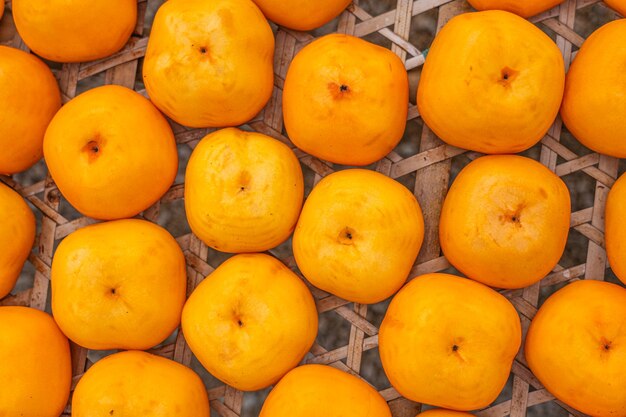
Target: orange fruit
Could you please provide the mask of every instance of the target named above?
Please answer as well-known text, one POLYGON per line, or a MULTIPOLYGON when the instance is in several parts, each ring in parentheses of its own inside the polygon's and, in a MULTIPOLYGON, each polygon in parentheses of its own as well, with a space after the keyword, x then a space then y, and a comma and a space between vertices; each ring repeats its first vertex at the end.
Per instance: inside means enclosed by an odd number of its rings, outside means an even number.
POLYGON ((332 33, 308 44, 296 55, 289 68, 285 81, 283 95, 283 110, 285 127, 290 138, 297 147, 319 158, 336 163, 351 165, 368 165, 384 157, 399 143, 405 130, 408 108, 408 77, 402 61, 389 50, 352 36, 332 33))
POLYGON ((0 45, 0 104, 3 110, 0 120, 0 174, 13 174, 25 170, 40 160, 43 154, 42 146, 45 131, 50 121, 61 106, 61 96, 56 80, 48 67, 36 57, 20 50, 0 45))
POLYGON ((0 20, 2 17, 4 12, 4 8, 5 6, 3 1, 0 1, 0 20))
POLYGON ((569 131, 584 145, 594 151, 621 158, 626 157, 626 145, 623 140, 626 135, 626 125, 622 117, 626 112, 626 85, 624 81, 624 62, 626 62, 626 19, 621 19, 604 25, 587 38, 578 52, 568 72, 561 115, 569 131))
POLYGON ((36 222, 32 211, 19 194, 0 182, 0 249, 0 295, 0 299, 8 295, 15 285, 25 262, 29 255, 35 240, 36 222))
POLYGON ((0 380, 4 382, 0 392, 0 415, 7 417, 27 416, 46 417, 58 417, 65 407, 70 393, 72 374, 69 343, 50 316, 38 310, 25 307, 0 307, 0 380))
POLYGON ((155 203, 169 189, 175 178, 178 166, 178 157, 174 135, 167 121, 151 103, 139 94, 125 87, 110 85, 90 90, 73 99, 60 110, 49 125, 44 140, 44 155, 50 172, 63 196, 81 213, 94 218, 111 220, 135 216, 155 203))
POLYGON ((607 5, 612 8, 616 11, 623 16, 626 16, 626 1, 622 0, 605 0, 606 5, 607 5))
POLYGON ((513 13, 526 18, 536 15, 552 8, 563 2, 565 0, 535 0, 531 1, 523 0, 468 0, 473 7, 478 10, 502 10, 513 13))
POLYGON ((76 343, 89 349, 147 349, 159 343, 169 336, 179 324, 186 293, 186 271, 184 255, 174 238, 163 228, 147 221, 130 219, 92 225, 73 232, 60 243, 53 258, 51 273, 52 295, 52 311, 59 326, 68 337, 76 343))
POLYGON ((613 272, 622 282, 626 283, 626 246, 622 239, 626 234, 626 223, 622 220, 623 215, 626 211, 626 176, 622 175, 615 183, 610 191, 606 202, 605 223, 605 235, 606 251, 609 263, 613 272))
POLYGON ((433 409, 421 413, 416 417, 473 417, 473 415, 468 413, 450 410, 442 409, 433 409))
POLYGON ((298 0, 287 2, 280 0, 253 0, 265 15, 269 19, 282 26, 301 31, 305 31, 317 28, 329 22, 339 15, 351 2, 351 0, 298 0))
POLYGON ((262 254, 235 255, 211 273, 194 291, 183 308, 182 325, 185 337, 191 349, 202 364, 210 373, 226 383, 240 390, 251 391, 262 389, 274 384, 286 373, 299 363, 312 346, 318 331, 318 317, 313 297, 301 279, 275 258, 262 254))
POLYGON ((590 280, 575 282, 566 286, 552 295, 541 307, 532 321, 526 339, 525 354, 530 369, 550 393, 563 402, 584 413, 599 417, 626 416, 626 379, 623 374, 626 366, 626 289, 611 283, 590 280))
POLYGON ((391 417, 390 409, 381 395, 373 388, 361 379, 329 366, 321 365, 305 365, 294 369, 283 378, 279 382, 270 393, 264 403, 259 417, 317 417, 321 415, 325 417, 391 417))
POLYGON ((212 248, 226 252, 261 252, 273 248, 286 240, 292 233, 301 210, 304 191, 303 176, 299 161, 290 148, 278 141, 262 134, 230 128, 217 131, 205 137, 194 150, 187 165, 185 188, 185 203, 187 218, 193 232, 212 248))
POLYGON ((135 28, 137 19, 137 0, 92 0, 87 2, 80 0, 13 0, 13 15, 18 32, 28 47, 43 58, 60 62, 76 62, 89 61, 107 57, 120 50, 126 43, 135 28))
POLYGON ((569 230, 571 206, 569 191, 560 178, 538 162, 521 156, 497 155, 478 158, 469 164, 459 173, 451 187, 443 204, 439 227, 440 242, 444 254, 451 264, 468 277, 491 286, 501 288, 520 288, 528 286, 542 279, 556 266, 564 250, 569 230))
POLYGON ((507 381, 513 360, 521 345, 521 327, 518 315, 512 304, 503 296, 488 287, 474 281, 446 274, 426 274, 411 281, 393 298, 380 328, 379 339, 379 349, 383 368, 392 385, 405 397, 414 401, 462 411, 484 408, 495 400, 507 381))
POLYGON ((265 105, 272 94, 274 78, 273 71, 274 37, 267 20, 251 0, 169 0, 160 7, 155 18, 147 48, 143 70, 143 77, 147 92, 156 106, 178 123, 193 127, 215 127, 240 125, 252 119, 265 105))
POLYGON ((141 351, 125 351, 108 356, 100 360, 87 370, 78 382, 72 398, 72 417, 127 416, 158 417, 168 416, 187 417, 209 417, 210 413, 208 396, 202 380, 191 369, 171 360, 141 351))
POLYGON ((538 28, 524 19, 508 12, 494 10, 482 12, 462 14, 451 19, 437 35, 429 51, 421 76, 417 93, 417 104, 424 122, 444 141, 451 145, 484 153, 517 153, 531 147, 545 135, 558 113, 562 98, 565 78, 563 58, 556 44, 538 28))
POLYGON ((421 209, 413 194, 401 184, 383 175, 373 171, 355 169, 336 172, 324 178, 313 190, 305 203, 293 237, 293 249, 296 262, 304 276, 316 287, 350 301, 361 303, 376 303, 389 297, 403 285, 419 252, 424 237, 424 224, 421 209))

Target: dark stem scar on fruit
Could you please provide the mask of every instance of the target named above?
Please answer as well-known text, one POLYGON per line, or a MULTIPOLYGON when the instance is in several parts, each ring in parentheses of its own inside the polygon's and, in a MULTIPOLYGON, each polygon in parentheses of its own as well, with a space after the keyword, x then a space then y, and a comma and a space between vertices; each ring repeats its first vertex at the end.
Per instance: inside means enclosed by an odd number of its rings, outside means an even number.
POLYGON ((518 71, 507 66, 503 68, 502 67, 499 82, 505 86, 509 86, 512 81, 516 78, 519 73, 519 71, 518 71))
POLYGON ((459 346, 455 344, 452 347, 453 352, 457 352, 459 350, 459 346))
POLYGON ((349 85, 344 83, 340 83, 330 82, 327 86, 330 93, 333 99, 337 100, 341 99, 350 95, 352 91, 349 85))
POLYGON ((344 245, 353 245, 354 243, 355 234, 355 230, 350 227, 346 227, 341 230, 337 239, 338 242, 344 245))
POLYGON ((83 147, 81 151, 87 154, 88 159, 89 163, 94 161, 102 154, 103 148, 103 143, 102 139, 99 134, 95 134, 83 147))

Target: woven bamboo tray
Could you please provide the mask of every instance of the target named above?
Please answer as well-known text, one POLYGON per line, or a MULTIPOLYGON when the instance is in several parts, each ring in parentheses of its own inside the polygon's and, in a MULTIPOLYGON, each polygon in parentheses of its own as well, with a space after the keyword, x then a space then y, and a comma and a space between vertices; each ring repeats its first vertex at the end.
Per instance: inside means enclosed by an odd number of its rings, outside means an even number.
MULTIPOLYGON (((620 160, 591 152, 566 133, 559 118, 540 144, 523 154, 538 160, 564 179, 572 193, 573 211, 567 249, 559 265, 541 282, 523 290, 503 291, 521 315, 524 333, 542 301, 550 294, 568 282, 579 279, 604 279, 617 282, 607 265, 603 235, 605 202, 608 191, 618 174, 620 160)), ((464 0, 399 0, 390 6, 383 0, 356 0, 338 19, 321 30, 310 33, 276 29, 275 91, 267 106, 247 127, 274 137, 294 147, 284 133, 281 109, 281 91, 288 66, 295 53, 320 34, 336 31, 355 35, 388 47, 404 61, 410 76, 413 102, 417 80, 424 56, 418 47, 427 48, 438 30, 453 16, 472 10, 464 0)), ((480 155, 443 144, 423 123, 414 104, 410 104, 406 134, 398 148, 371 168, 400 181, 415 192, 424 212, 426 224, 425 243, 410 275, 454 270, 441 254, 437 233, 437 224, 443 199, 453 176, 466 164, 480 155)), ((353 304, 311 287, 320 313, 320 334, 305 362, 328 364, 361 377, 375 386, 389 403, 395 417, 414 417, 422 406, 402 398, 390 385, 383 373, 378 355, 378 329, 388 302, 370 306, 353 304)), ((14 293, 0 301, 0 305, 26 305, 49 312, 50 266, 55 246, 68 234, 95 221, 81 216, 63 199, 42 162, 25 173, 0 179, 15 189, 30 202, 38 216, 37 241, 14 293)), ((121 84, 145 94, 141 80, 141 66, 152 16, 147 16, 146 10, 153 11, 163 0, 139 0, 139 20, 133 37, 121 52, 100 61, 78 64, 51 64, 66 101, 87 89, 101 84, 121 84)), ((188 129, 172 122, 182 163, 176 183, 159 202, 144 212, 142 217, 165 226, 177 239, 186 256, 189 292, 227 257, 208 248, 190 232, 184 219, 183 192, 183 174, 190 151, 211 129, 188 129)), ((568 66, 586 36, 602 24, 619 17, 598 0, 568 0, 560 6, 532 19, 555 40, 568 66)), ((508 385, 493 406, 476 413, 480 416, 583 416, 555 400, 528 370, 521 351, 514 363, 508 385)), ((243 393, 220 383, 199 366, 181 334, 176 333, 152 352, 193 367, 205 379, 214 414, 224 417, 255 416, 268 390, 257 393, 243 393)), ((338 168, 295 149, 305 173, 307 192, 323 177, 338 168)), ((89 366, 104 354, 72 345, 74 385, 89 366)), ((8 45, 27 50, 19 36, 15 35, 10 15, 11 1, 6 1, 7 11, 0 27, 0 37, 8 45)), ((270 252, 295 270, 296 266, 288 242, 270 252)), ((69 404, 63 415, 70 415, 69 404)))

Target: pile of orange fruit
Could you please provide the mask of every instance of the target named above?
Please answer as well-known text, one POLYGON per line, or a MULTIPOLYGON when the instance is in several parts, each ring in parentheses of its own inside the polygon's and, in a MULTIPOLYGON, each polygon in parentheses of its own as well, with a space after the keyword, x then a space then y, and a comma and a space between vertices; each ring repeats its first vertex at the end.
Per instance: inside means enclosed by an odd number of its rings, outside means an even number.
MULTIPOLYGON (((57 246, 51 267, 52 315, 27 307, 0 307, 0 417, 59 417, 66 405, 73 385, 69 341, 91 350, 123 350, 98 361, 77 381, 70 405, 72 416, 206 417, 211 413, 207 392, 199 375, 179 363, 147 353, 180 326, 193 353, 212 376, 237 389, 250 392, 273 386, 260 417, 391 417, 389 406, 377 391, 361 379, 325 365, 299 365, 317 337, 318 315, 311 291, 296 273, 265 252, 292 238, 295 263, 310 285, 354 303, 377 303, 392 297, 378 339, 382 366, 393 387, 407 399, 441 408, 421 413, 426 417, 465 416, 492 403, 503 389, 523 339, 519 316, 511 303, 495 289, 517 289, 534 285, 552 271, 566 248, 571 212, 570 192, 558 176, 537 161, 517 155, 542 139, 559 114, 577 140, 594 151, 626 158, 626 19, 605 24, 587 39, 567 72, 557 44, 525 19, 557 5, 563 0, 470 0, 478 12, 461 14, 448 22, 429 48, 417 91, 418 110, 425 123, 447 144, 489 155, 473 160, 457 175, 446 196, 438 227, 443 254, 464 277, 445 274, 410 275, 424 239, 424 216, 415 195, 399 182, 363 167, 382 159, 402 140, 408 115, 409 81, 403 62, 391 51, 350 35, 332 34, 313 41, 298 52, 287 73, 281 98, 286 134, 298 149, 323 160, 352 167, 324 177, 305 200, 303 172, 292 148, 268 135, 234 128, 251 120, 268 103, 274 89, 274 34, 267 19, 293 30, 313 30, 338 16, 351 2, 344 0, 169 0, 158 9, 146 51, 142 75, 149 99, 125 87, 109 85, 88 90, 62 105, 60 90, 50 69, 41 59, 67 63, 102 59, 124 47, 137 23, 137 0, 12 0, 12 13, 20 36, 33 54, 0 45, 0 174, 10 175, 25 171, 43 157, 61 194, 79 213, 103 222, 74 231, 57 246), (175 137, 165 116, 187 127, 219 128, 198 143, 185 170, 185 213, 193 233, 214 250, 234 254, 188 294, 185 258, 176 240, 163 227, 134 217, 158 201, 173 184, 179 167, 175 137)), ((524 355, 531 371, 552 395, 571 407, 594 416, 626 416, 626 288, 600 281, 577 281, 557 291, 540 307, 525 337, 524 355)), ((35 215, 18 193, 0 182, 0 299, 10 293, 35 242, 35 215)), ((606 249, 613 272, 626 283, 626 221, 626 178, 617 181, 606 203, 606 249)), ((606 1, 621 14, 626 12, 625 0, 606 1)))

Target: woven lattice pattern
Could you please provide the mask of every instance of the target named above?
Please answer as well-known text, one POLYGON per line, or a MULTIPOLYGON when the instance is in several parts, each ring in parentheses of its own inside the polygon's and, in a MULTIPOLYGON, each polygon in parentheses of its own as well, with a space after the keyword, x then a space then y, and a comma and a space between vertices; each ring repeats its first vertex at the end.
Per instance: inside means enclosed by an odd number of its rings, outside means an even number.
MULTIPOLYGON (((580 279, 616 280, 607 266, 603 235, 605 199, 619 171, 619 160, 590 152, 566 133, 559 118, 540 144, 523 154, 538 160, 565 180, 572 193, 573 209, 568 247, 560 264, 541 282, 523 290, 503 291, 520 313, 524 334, 540 303, 550 294, 569 281, 580 279)), ((371 168, 398 180, 414 191, 424 211, 426 226, 425 243, 410 276, 453 270, 441 253, 437 233, 437 225, 443 199, 454 175, 466 164, 480 155, 443 144, 421 121, 415 104, 410 103, 407 128, 404 139, 397 149, 371 168)), ((381 370, 377 351, 378 327, 388 303, 370 306, 353 304, 311 287, 321 318, 320 336, 304 362, 328 364, 366 379, 375 386, 389 403, 395 417, 414 417, 422 406, 402 398, 389 384, 381 370)), ((381 12, 377 1, 356 0, 343 14, 324 30, 348 33, 387 46, 404 61, 412 83, 412 99, 424 56, 416 44, 425 49, 433 37, 421 34, 423 22, 431 22, 437 32, 452 16, 472 10, 464 0, 397 0, 393 6, 381 12)), ((55 247, 68 234, 95 221, 77 214, 62 197, 41 161, 26 174, 0 178, 26 198, 38 213, 38 231, 36 243, 19 284, 13 294, 0 301, 0 305, 26 305, 49 312, 50 266, 55 247)), ((91 86, 105 84, 121 84, 145 94, 141 80, 141 66, 146 47, 152 11, 164 0, 139 0, 139 20, 133 37, 121 52, 100 61, 78 64, 50 64, 60 84, 65 102, 91 86)), ((175 184, 159 202, 143 213, 141 217, 165 226, 176 237, 186 256, 189 292, 227 257, 210 249, 191 233, 185 222, 182 200, 185 163, 191 150, 211 129, 188 129, 172 122, 181 158, 181 169, 175 184)), ((601 24, 618 16, 597 0, 568 0, 559 6, 531 20, 554 39, 568 66, 586 36, 601 24), (583 15, 588 17, 585 25, 579 24, 583 15)), ((514 363, 509 383, 495 404, 476 414, 480 416, 583 415, 554 400, 529 371, 521 351, 514 363)), ((153 352, 193 367, 205 377, 213 410, 217 415, 228 417, 257 415, 259 405, 267 392, 244 394, 211 378, 198 366, 182 334, 177 333, 153 352)), ((275 91, 266 108, 244 127, 269 135, 294 147, 284 133, 281 106, 281 91, 289 64, 296 52, 323 32, 306 33, 296 32, 276 28, 275 91)), ((340 168, 294 149, 304 168, 308 190, 323 177, 340 168)), ((74 384, 101 354, 72 345, 74 384)), ((297 269, 288 242, 270 252, 293 269, 297 269)), ((11 35, 6 44, 28 50, 19 37, 11 35)), ((11 2, 7 1, 7 15, 3 20, 10 19, 11 2)), ((5 22, 3 34, 8 33, 10 24, 5 22)))

